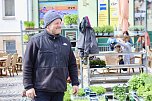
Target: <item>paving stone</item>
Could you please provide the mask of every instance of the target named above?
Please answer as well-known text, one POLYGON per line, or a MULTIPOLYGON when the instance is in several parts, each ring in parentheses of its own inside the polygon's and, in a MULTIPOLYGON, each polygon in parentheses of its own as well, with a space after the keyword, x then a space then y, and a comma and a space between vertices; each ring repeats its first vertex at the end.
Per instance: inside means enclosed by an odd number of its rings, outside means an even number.
POLYGON ((13 77, 8 77, 10 76, 5 77, 7 76, 0 77, 0 101, 21 101, 21 97, 22 99, 21 95, 23 90, 23 85, 22 81, 23 83, 22 79, 23 80, 22 76, 22 72, 20 73, 18 74, 20 75, 16 75, 13 77))

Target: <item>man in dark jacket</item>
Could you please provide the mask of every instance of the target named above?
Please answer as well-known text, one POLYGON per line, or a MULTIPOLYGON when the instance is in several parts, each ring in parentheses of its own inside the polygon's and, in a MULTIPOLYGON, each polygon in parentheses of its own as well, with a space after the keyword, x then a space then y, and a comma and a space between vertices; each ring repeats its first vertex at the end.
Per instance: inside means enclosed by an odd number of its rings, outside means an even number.
POLYGON ((26 49, 25 53, 24 62, 23 81, 24 87, 26 90, 26 96, 32 98, 36 101, 63 101, 64 91, 66 91, 66 81, 68 77, 69 76, 70 76, 72 83, 73 88, 73 92, 75 95, 78 91, 78 84, 79 86, 78 77, 78 73, 75 56, 74 55, 69 40, 64 37, 60 35, 61 31, 61 25, 62 19, 58 13, 49 11, 44 15, 44 18, 45 30, 39 34, 32 37, 29 42, 26 49))

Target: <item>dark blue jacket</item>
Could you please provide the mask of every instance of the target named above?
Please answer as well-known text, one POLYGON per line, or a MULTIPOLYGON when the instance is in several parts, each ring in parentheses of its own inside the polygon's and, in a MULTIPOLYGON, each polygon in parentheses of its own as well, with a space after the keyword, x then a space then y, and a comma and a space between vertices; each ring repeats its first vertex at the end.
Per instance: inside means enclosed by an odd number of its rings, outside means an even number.
POLYGON ((28 44, 26 48, 24 60, 23 82, 25 90, 26 89, 35 88, 36 90, 52 92, 64 92, 66 89, 66 82, 68 75, 70 76, 72 81, 72 85, 78 85, 78 73, 75 56, 74 57, 73 51, 72 51, 70 42, 64 37, 60 35, 59 35, 55 37, 52 35, 48 34, 46 30, 43 31, 43 32, 39 34, 32 37, 28 43, 28 44))

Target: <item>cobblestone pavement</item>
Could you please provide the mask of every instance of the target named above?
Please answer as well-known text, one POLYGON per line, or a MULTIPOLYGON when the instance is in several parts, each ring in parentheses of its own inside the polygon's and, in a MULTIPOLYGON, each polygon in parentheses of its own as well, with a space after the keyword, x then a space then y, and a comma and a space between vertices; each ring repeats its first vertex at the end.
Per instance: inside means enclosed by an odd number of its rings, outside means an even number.
POLYGON ((6 76, 1 77, 0 75, 0 101, 21 101, 22 96, 21 98, 21 96, 23 89, 22 77, 22 73, 19 73, 19 75, 15 75, 14 77, 6 76))

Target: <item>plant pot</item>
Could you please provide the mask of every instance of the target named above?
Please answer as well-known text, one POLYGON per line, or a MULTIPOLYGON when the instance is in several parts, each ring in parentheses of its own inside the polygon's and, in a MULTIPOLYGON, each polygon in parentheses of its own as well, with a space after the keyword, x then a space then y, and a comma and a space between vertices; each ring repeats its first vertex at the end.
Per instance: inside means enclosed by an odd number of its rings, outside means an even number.
POLYGON ((101 68, 105 67, 105 65, 90 65, 90 68, 101 68))
POLYGON ((74 101, 80 101, 78 100, 82 101, 80 100, 85 101, 89 101, 89 97, 87 96, 77 96, 71 95, 71 100, 74 101))

